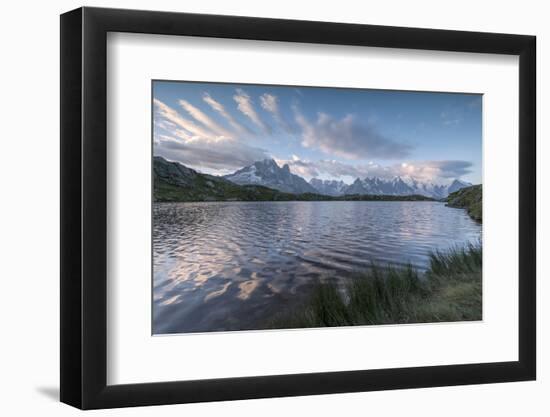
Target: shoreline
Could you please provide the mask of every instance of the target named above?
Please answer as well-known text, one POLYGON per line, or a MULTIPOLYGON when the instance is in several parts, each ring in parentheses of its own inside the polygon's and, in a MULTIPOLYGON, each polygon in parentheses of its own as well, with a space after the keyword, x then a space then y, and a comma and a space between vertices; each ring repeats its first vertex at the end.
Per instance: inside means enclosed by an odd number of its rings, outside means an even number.
POLYGON ((447 252, 431 252, 430 257, 430 266, 424 273, 410 265, 405 267, 388 264, 384 266, 373 264, 370 270, 357 273, 355 278, 345 285, 342 292, 334 283, 320 283, 313 291, 308 301, 297 308, 279 314, 268 321, 267 326, 271 329, 314 328, 352 326, 449 322, 482 320, 482 246, 470 244, 462 248, 451 249, 447 252))
POLYGON ((463 188, 449 195, 445 200, 446 206, 452 208, 465 209, 470 217, 478 223, 482 223, 482 214, 483 210, 482 203, 482 185, 481 184, 463 188))
MULTIPOLYGON (((438 203, 447 205, 444 201, 436 200, 380 200, 382 199, 374 200, 353 200, 348 200, 197 200, 175 201, 153 201, 153 204, 170 204, 193 203, 290 203, 297 202, 314 203, 318 202, 323 203, 328 203, 363 202, 369 202, 382 203, 386 202, 395 203, 403 202, 416 203, 438 203)), ((447 206, 454 209, 456 207, 447 206)))

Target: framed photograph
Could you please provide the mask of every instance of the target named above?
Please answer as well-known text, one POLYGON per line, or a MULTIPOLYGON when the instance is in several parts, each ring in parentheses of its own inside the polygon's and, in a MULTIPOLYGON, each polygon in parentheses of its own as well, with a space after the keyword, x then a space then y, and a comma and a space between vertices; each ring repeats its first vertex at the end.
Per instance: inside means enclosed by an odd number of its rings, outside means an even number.
POLYGON ((61 401, 82 409, 102 408, 533 380, 536 375, 535 37, 531 36, 241 17, 91 8, 81 8, 61 15, 61 401))

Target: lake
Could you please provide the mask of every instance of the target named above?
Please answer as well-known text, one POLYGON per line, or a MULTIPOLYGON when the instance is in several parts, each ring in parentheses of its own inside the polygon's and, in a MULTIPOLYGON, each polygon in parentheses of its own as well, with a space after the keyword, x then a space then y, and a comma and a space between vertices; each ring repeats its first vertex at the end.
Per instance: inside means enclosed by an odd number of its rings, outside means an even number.
POLYGON ((153 334, 260 329, 265 328, 274 315, 291 309, 305 300, 318 282, 333 282, 337 285, 353 278, 355 273, 368 269, 372 263, 405 265, 409 263, 420 270, 427 269, 430 252, 481 241, 481 226, 469 218, 465 210, 450 208, 439 202, 392 202, 332 201, 328 202, 235 202, 155 203, 153 209, 153 334))

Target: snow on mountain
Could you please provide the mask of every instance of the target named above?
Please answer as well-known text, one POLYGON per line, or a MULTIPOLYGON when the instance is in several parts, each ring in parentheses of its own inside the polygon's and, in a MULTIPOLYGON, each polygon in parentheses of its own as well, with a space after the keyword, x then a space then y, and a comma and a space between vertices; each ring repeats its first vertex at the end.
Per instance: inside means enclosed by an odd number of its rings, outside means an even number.
POLYGON ((385 179, 377 177, 358 178, 349 186, 342 181, 332 180, 323 180, 316 178, 312 178, 309 183, 301 177, 291 173, 287 164, 281 167, 272 159, 265 159, 243 168, 223 178, 240 185, 252 184, 266 186, 280 191, 298 194, 303 193, 318 193, 333 196, 353 194, 390 195, 411 195, 416 194, 438 199, 445 198, 451 193, 465 187, 472 186, 467 182, 456 179, 449 185, 445 185, 422 181, 409 176, 397 176, 391 179, 385 179))
POLYGON ((310 185, 314 187, 318 192, 325 195, 336 196, 343 195, 345 190, 349 186, 342 181, 332 180, 323 180, 315 178, 310 179, 310 185))
POLYGON ((340 185, 337 189, 329 184, 340 182, 327 180, 323 181, 316 179, 310 180, 310 184, 316 188, 319 193, 331 195, 358 194, 385 195, 411 195, 415 194, 422 195, 438 199, 444 198, 450 193, 471 185, 470 183, 456 179, 449 186, 420 181, 411 177, 397 177, 387 180, 376 177, 368 177, 364 179, 357 178, 351 185, 340 185))
POLYGON ((240 185, 250 184, 261 185, 284 192, 299 194, 308 192, 313 193, 318 192, 313 186, 308 183, 301 177, 291 173, 288 165, 286 163, 282 168, 272 159, 266 159, 262 161, 258 161, 251 165, 243 168, 232 174, 224 176, 225 179, 240 185))

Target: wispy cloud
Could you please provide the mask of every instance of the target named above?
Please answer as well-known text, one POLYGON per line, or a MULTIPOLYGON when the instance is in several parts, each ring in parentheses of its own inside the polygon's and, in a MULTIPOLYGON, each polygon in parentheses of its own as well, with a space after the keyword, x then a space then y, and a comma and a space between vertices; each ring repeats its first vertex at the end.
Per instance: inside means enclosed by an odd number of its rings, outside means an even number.
POLYGON ((327 154, 354 160, 368 158, 399 159, 408 156, 412 148, 410 145, 398 142, 379 133, 373 125, 364 125, 357 121, 353 115, 348 115, 341 119, 337 119, 325 113, 318 113, 317 120, 311 124, 300 111, 297 106, 293 106, 296 121, 302 129, 302 145, 307 148, 316 148, 327 154))
POLYGON ((270 157, 265 149, 250 146, 236 141, 220 141, 214 146, 206 142, 198 141, 192 141, 188 142, 181 140, 177 136, 165 135, 154 135, 155 147, 154 151, 155 155, 160 156, 173 161, 177 161, 189 167, 199 170, 200 172, 218 175, 231 173, 238 169, 251 164, 256 161, 270 157))
POLYGON ((196 140, 217 141, 221 139, 220 135, 214 133, 208 129, 202 127, 183 117, 175 110, 158 99, 154 99, 155 111, 155 122, 162 123, 167 121, 177 126, 181 130, 183 134, 187 135, 188 140, 196 140))
POLYGON ((175 123, 172 122, 168 120, 157 118, 155 118, 154 123, 155 128, 158 128, 167 131, 169 131, 177 128, 175 123))
POLYGON ((180 99, 178 102, 182 108, 188 112, 190 116, 207 128, 211 131, 222 137, 229 138, 233 136, 229 131, 218 124, 214 120, 199 109, 184 99, 180 99))
POLYGON ((217 112, 228 121, 229 124, 237 131, 243 133, 253 133, 249 128, 237 122, 235 118, 229 113, 221 103, 217 101, 213 98, 207 93, 203 93, 203 101, 207 103, 213 110, 217 112))
POLYGON ((310 161, 301 159, 294 154, 291 160, 276 160, 281 165, 288 164, 292 173, 299 175, 309 180, 311 178, 322 176, 326 176, 334 178, 347 177, 352 177, 354 178, 366 176, 367 171, 359 167, 333 160, 328 160, 310 161))
POLYGON ((254 107, 251 97, 241 88, 236 89, 236 93, 233 97, 237 104, 239 110, 246 116, 257 126, 262 129, 265 133, 270 134, 272 133, 271 127, 264 122, 257 113, 254 107))
POLYGON ((430 147, 440 137, 451 137, 475 124, 482 102, 481 97, 451 98, 442 105, 430 106, 430 114, 421 120, 407 103, 386 109, 363 106, 358 102, 333 100, 335 92, 318 91, 315 96, 309 94, 309 90, 283 89, 255 87, 205 85, 203 90, 181 88, 167 96, 154 94, 154 153, 204 172, 219 175, 231 172, 275 154, 281 158, 280 165, 287 163, 293 172, 308 179, 313 177, 339 179, 349 182, 356 178, 405 176, 440 183, 463 177, 474 182, 481 167, 466 161, 446 159, 450 156, 467 159, 476 155, 476 149, 463 151, 456 143, 449 150, 430 147), (373 118, 373 110, 385 116, 373 118), (254 138, 262 138, 261 142, 250 141, 254 138), (405 127, 396 127, 397 123, 403 123, 405 127), (416 160, 428 157, 432 160, 416 160), (262 147, 249 146, 255 143, 262 147))
POLYGON ((179 104, 192 116, 193 120, 185 119, 179 112, 157 99, 154 99, 155 110, 154 119, 154 150, 155 154, 199 170, 205 173, 220 174, 233 172, 237 169, 268 157, 267 151, 263 149, 249 146, 232 137, 231 133, 218 124, 209 116, 185 100, 179 100, 179 104))
POLYGON ((472 172, 473 165, 471 162, 459 160, 442 160, 440 161, 423 161, 407 164, 407 167, 401 167, 414 173, 422 173, 425 169, 429 173, 434 172, 437 177, 453 179, 461 177, 472 172), (409 164, 414 168, 408 168, 409 164))
POLYGON ((267 111, 271 113, 273 117, 280 129, 287 133, 293 133, 291 126, 287 122, 282 115, 280 111, 278 101, 278 97, 274 95, 267 93, 263 93, 260 97, 261 106, 267 111))

